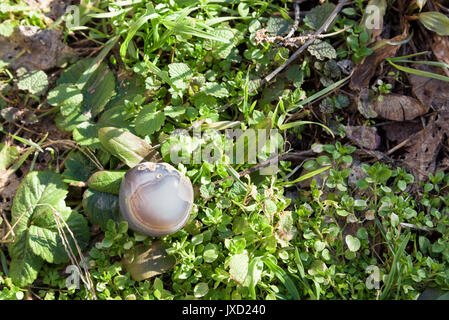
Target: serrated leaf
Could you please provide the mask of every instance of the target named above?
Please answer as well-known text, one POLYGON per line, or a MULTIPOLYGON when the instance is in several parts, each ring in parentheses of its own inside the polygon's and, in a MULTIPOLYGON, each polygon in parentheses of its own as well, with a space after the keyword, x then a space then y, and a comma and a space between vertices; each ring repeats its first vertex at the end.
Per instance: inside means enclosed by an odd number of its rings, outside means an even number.
POLYGON ((90 222, 94 225, 98 225, 103 229, 101 230, 106 230, 108 220, 111 219, 115 221, 121 221, 121 218, 119 206, 119 200, 118 196, 113 194, 96 191, 91 189, 87 189, 83 196, 83 205, 84 209, 88 216, 90 222))
POLYGON ((83 95, 81 91, 72 84, 61 84, 49 92, 47 97, 47 101, 50 105, 55 106, 61 106, 61 115, 67 116, 75 112, 80 113, 82 110, 83 99, 83 95))
POLYGON ((230 275, 237 283, 242 284, 244 281, 246 277, 248 271, 249 259, 246 253, 242 253, 244 254, 239 254, 233 255, 230 259, 229 265, 230 271, 230 275))
MULTIPOLYGON (((320 28, 325 22, 335 8, 334 4, 330 2, 326 2, 321 5, 315 7, 307 13, 304 19, 304 23, 311 28, 316 30, 320 28)), ((333 23, 331 23, 330 28, 332 24, 333 23)))
POLYGON ((323 60, 326 58, 330 59, 334 59, 337 57, 336 52, 336 50, 332 47, 333 46, 325 41, 324 41, 317 39, 316 39, 313 44, 308 47, 308 51, 319 60, 323 60))
POLYGON ((26 74, 19 79, 18 83, 18 87, 20 90, 24 90, 29 92, 33 94, 41 94, 47 89, 48 85, 48 80, 47 76, 45 72, 41 70, 35 70, 37 71, 32 71, 26 74))
POLYGON ((80 152, 72 152, 67 159, 65 163, 65 170, 62 176, 66 179, 76 181, 86 182, 92 175, 97 169, 95 165, 86 157, 80 152))
POLYGON ((429 30, 436 32, 439 36, 449 35, 449 18, 445 15, 439 12, 431 11, 429 12, 423 12, 419 14, 418 18, 421 23, 429 30))
POLYGON ((225 42, 220 41, 210 40, 205 41, 204 46, 205 50, 211 50, 213 54, 216 58, 226 59, 231 53, 234 46, 232 39, 234 39, 234 33, 233 29, 220 27, 215 29, 210 33, 213 35, 226 40, 225 42))
MULTIPOLYGON (((60 175, 49 171, 31 172, 24 178, 17 191, 11 211, 12 215, 12 224, 16 225, 15 230, 16 237, 9 247, 12 269, 12 278, 14 282, 21 285, 32 283, 35 279, 43 261, 58 263, 68 261, 68 257, 66 253, 57 229, 57 224, 55 220, 55 213, 69 225, 81 248, 87 245, 89 238, 89 230, 85 219, 65 205, 64 199, 67 193, 67 186, 63 183, 60 175)), ((65 228, 61 231, 65 233, 73 250, 74 246, 73 240, 65 228)))
POLYGON ((187 88, 188 86, 188 80, 192 79, 193 73, 189 67, 189 66, 183 63, 173 63, 169 65, 168 64, 169 72, 169 73, 171 80, 176 87, 182 90, 187 88))
POLYGON ((127 171, 98 171, 91 176, 88 181, 88 186, 90 189, 102 192, 115 194, 119 195, 120 185, 122 180, 126 172, 127 171))
POLYGON ((101 63, 97 70, 94 73, 87 83, 83 90, 84 97, 85 101, 84 102, 85 106, 89 107, 93 116, 98 115, 104 108, 114 94, 115 84, 115 78, 113 74, 110 70, 105 63, 101 63))
POLYGON ((159 153, 150 146, 150 145, 140 138, 133 134, 117 128, 111 127, 106 127, 98 130, 99 139, 103 147, 110 153, 118 158, 130 167, 134 167, 145 159, 156 163, 160 157, 159 153))
POLYGON ((51 218, 51 221, 53 216, 48 205, 52 206, 57 210, 65 208, 64 199, 67 193, 67 187, 62 181, 60 175, 47 171, 30 172, 21 183, 17 191, 13 201, 12 212, 12 224, 16 224, 15 233, 19 234, 28 228, 36 219, 51 218))
POLYGON ((66 117, 59 113, 54 117, 56 127, 62 131, 69 132, 73 131, 76 127, 83 123, 90 120, 89 119, 89 118, 83 114, 81 114, 74 112, 66 117))
POLYGON ((281 17, 270 17, 268 20, 266 28, 267 32, 271 34, 273 36, 281 36, 286 33, 288 32, 291 27, 292 23, 286 20, 281 17))
POLYGON ((10 276, 14 284, 21 287, 24 287, 32 283, 36 279, 41 268, 45 260, 34 254, 29 246, 28 236, 28 232, 23 232, 17 236, 14 242, 8 246, 9 253, 12 259, 9 268, 10 276))
POLYGON ((138 135, 143 136, 150 135, 160 130, 163 125, 165 121, 165 116, 164 112, 160 111, 154 111, 154 106, 150 105, 145 106, 139 113, 136 119, 135 124, 135 129, 138 135))
MULTIPOLYGON (((42 258, 46 261, 52 263, 59 263, 68 262, 69 259, 63 243, 58 231, 55 225, 49 226, 42 226, 32 225, 29 229, 29 239, 30 247, 34 253, 42 258)), ((69 208, 67 208, 64 218, 71 231, 75 236, 79 247, 82 249, 86 247, 88 243, 90 234, 86 219, 82 216, 69 208)), ((76 252, 74 241, 69 232, 65 229, 64 233, 68 241, 72 251, 76 252)))
POLYGON ((201 89, 201 91, 205 93, 214 97, 220 98, 224 98, 229 96, 229 93, 227 89, 221 85, 215 82, 207 82, 201 89))
POLYGON ((98 129, 96 124, 90 121, 86 121, 77 125, 77 127, 73 129, 73 138, 79 145, 84 146, 88 146, 92 148, 92 149, 96 149, 100 146, 100 142, 98 136, 98 129))

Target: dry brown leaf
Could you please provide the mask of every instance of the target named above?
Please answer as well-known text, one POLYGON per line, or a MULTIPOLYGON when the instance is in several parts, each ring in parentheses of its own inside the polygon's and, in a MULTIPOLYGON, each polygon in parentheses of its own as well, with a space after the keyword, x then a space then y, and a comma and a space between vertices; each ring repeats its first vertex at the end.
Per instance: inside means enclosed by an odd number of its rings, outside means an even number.
MULTIPOLYGON (((433 42, 431 45, 432 50, 438 61, 445 63, 449 65, 449 40, 447 36, 440 36, 434 33, 433 42)), ((448 77, 449 75, 449 70, 445 69, 444 68, 444 72, 445 72, 448 77)))
MULTIPOLYGON (((395 45, 386 44, 374 51, 374 53, 367 57, 362 64, 357 65, 351 78, 350 87, 351 89, 360 91, 363 88, 368 87, 371 79, 374 75, 377 68, 386 58, 395 56, 396 52, 400 48, 401 44, 395 45)), ((391 42, 400 42, 407 38, 408 33, 406 29, 402 34, 395 37, 389 40, 391 42)), ((378 44, 387 40, 379 40, 377 43, 378 44)))
MULTIPOLYGON (((432 108, 437 111, 449 104, 449 83, 439 80, 422 76, 411 74, 409 72, 408 77, 410 82, 412 86, 412 91, 414 95, 418 98, 427 109, 432 108)), ((414 65, 413 67, 420 70, 434 73, 441 74, 441 69, 425 65, 414 65)))
POLYGON ((444 114, 439 114, 431 118, 427 126, 422 130, 411 136, 407 148, 407 153, 405 157, 404 162, 414 174, 418 181, 426 178, 430 173, 434 174, 436 167, 436 158, 441 147, 441 145, 444 134, 448 135, 449 131, 449 125, 447 112, 444 114))
POLYGON ((382 126, 385 132, 386 136, 390 141, 399 143, 405 140, 415 133, 422 129, 422 124, 416 120, 412 122, 393 122, 382 126))
POLYGON ((2 209, 9 209, 13 198, 20 184, 20 179, 16 175, 13 170, 3 169, 0 172, 0 199, 3 203, 2 209))
POLYGON ((373 150, 378 148, 380 144, 380 137, 377 133, 377 129, 375 127, 359 126, 346 126, 345 130, 348 138, 353 143, 357 145, 362 148, 366 149, 373 150))
POLYGON ((421 102, 414 98, 408 96, 396 94, 389 94, 385 95, 382 95, 381 98, 376 100, 373 105, 373 110, 381 117, 385 119, 396 121, 401 121, 412 120, 418 116, 425 114, 429 109, 429 107, 425 107, 421 102))

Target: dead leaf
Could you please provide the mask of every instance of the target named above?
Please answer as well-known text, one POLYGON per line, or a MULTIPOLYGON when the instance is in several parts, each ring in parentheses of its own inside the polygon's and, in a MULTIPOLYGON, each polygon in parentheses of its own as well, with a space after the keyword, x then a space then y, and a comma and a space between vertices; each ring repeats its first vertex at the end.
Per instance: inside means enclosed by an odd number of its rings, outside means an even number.
POLYGON ((175 265, 176 261, 174 257, 167 254, 166 250, 169 246, 161 241, 155 240, 157 241, 152 241, 151 247, 144 245, 140 245, 133 248, 125 254, 122 260, 122 263, 131 276, 135 281, 141 281, 161 274, 169 270, 175 265))
POLYGON ((418 181, 425 179, 430 173, 434 174, 436 167, 436 159, 439 152, 444 134, 449 135, 449 122, 447 118, 447 112, 444 114, 440 114, 431 117, 427 126, 423 129, 410 137, 410 141, 406 147, 407 153, 404 160, 404 164, 413 172, 418 181))
MULTIPOLYGON (((418 98, 427 109, 432 108, 437 111, 441 109, 445 106, 449 104, 449 83, 444 81, 426 77, 412 74, 408 73, 408 78, 412 86, 412 91, 414 95, 418 98)), ((442 73, 441 69, 425 65, 414 65, 413 67, 420 70, 439 74, 443 74, 442 73)))
MULTIPOLYGON (((433 39, 433 41, 431 45, 432 50, 438 61, 445 63, 449 65, 449 40, 447 36, 440 36, 436 34, 434 34, 433 39)), ((449 75, 449 71, 448 69, 444 69, 444 73, 445 72, 448 77, 449 75)))
POLYGON ((422 123, 417 121, 409 122, 403 121, 405 122, 393 122, 382 126, 385 132, 386 136, 390 141, 399 143, 405 140, 414 134, 422 129, 422 123))
MULTIPOLYGON (((386 58, 395 56, 396 52, 400 48, 400 44, 396 45, 386 44, 376 50, 369 56, 365 59, 363 63, 356 66, 352 75, 350 85, 351 89, 359 91, 363 88, 368 87, 371 79, 374 75, 377 68, 386 58)), ((389 40, 379 40, 377 44, 384 42, 384 41, 397 42, 403 41, 409 35, 406 28, 403 33, 389 40)))
POLYGON ((422 103, 415 98, 403 95, 395 94, 388 94, 386 95, 382 95, 374 102, 373 106, 373 110, 381 117, 385 119, 396 121, 401 121, 412 120, 418 116, 425 114, 429 109, 429 107, 425 107, 422 103))
POLYGON ((0 59, 6 62, 10 61, 22 53, 17 59, 11 62, 10 67, 14 69, 25 67, 28 71, 37 70, 47 70, 56 67, 65 59, 74 56, 73 50, 62 42, 62 37, 60 33, 53 29, 48 29, 42 30, 38 27, 32 26, 20 26, 16 28, 11 36, 7 38, 0 36, 0 59))
POLYGON ((20 181, 13 170, 6 169, 2 169, 0 172, 0 197, 2 201, 3 199, 3 204, 2 208, 9 210, 11 203, 20 184, 20 181))
POLYGON ((361 126, 346 126, 346 129, 345 129, 347 137, 351 140, 351 142, 357 145, 362 148, 366 149, 373 150, 378 148, 380 144, 380 137, 377 133, 377 129, 375 127, 361 126))

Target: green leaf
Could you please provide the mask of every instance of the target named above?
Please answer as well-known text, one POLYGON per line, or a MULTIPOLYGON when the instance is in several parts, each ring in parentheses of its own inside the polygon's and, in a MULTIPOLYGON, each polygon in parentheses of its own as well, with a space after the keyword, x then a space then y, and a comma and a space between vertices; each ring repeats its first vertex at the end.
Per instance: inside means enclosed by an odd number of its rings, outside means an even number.
POLYGON ((347 235, 345 238, 346 244, 347 244, 350 251, 355 252, 359 250, 361 246, 360 240, 358 238, 354 237, 351 235, 347 235))
POLYGON ((194 290, 194 295, 196 298, 200 298, 204 296, 208 293, 209 289, 208 284, 204 282, 200 282, 195 286, 193 292, 194 290))
POLYGON ((184 63, 173 63, 169 65, 168 64, 169 73, 171 80, 176 87, 180 89, 186 89, 188 86, 188 81, 193 77, 193 73, 189 67, 189 66, 184 63))
POLYGON ((91 110, 93 116, 98 115, 103 109, 115 92, 115 77, 108 67, 105 63, 101 63, 95 71, 87 83, 83 90, 84 98, 84 102, 85 106, 89 106, 91 110))
POLYGON ((135 121, 135 129, 138 135, 143 136, 150 135, 154 133, 159 131, 165 122, 165 113, 162 111, 154 111, 154 107, 150 105, 145 106, 139 113, 135 121))
POLYGON ((211 263, 215 261, 218 258, 219 252, 218 246, 215 244, 210 243, 205 246, 205 248, 203 254, 204 261, 207 263, 211 263))
POLYGON ((64 178, 68 180, 86 182, 89 178, 97 169, 95 165, 86 157, 80 152, 72 152, 67 159, 65 166, 65 170, 63 174, 64 178))
POLYGON ((26 74, 20 78, 17 85, 20 90, 24 90, 29 92, 32 94, 41 94, 47 89, 48 85, 48 80, 47 76, 45 72, 41 70, 35 70, 37 71, 32 71, 26 74))
POLYGON ((240 16, 245 17, 248 15, 250 7, 249 9, 249 7, 247 3, 245 3, 241 2, 240 4, 239 2, 238 8, 237 8, 240 15, 240 16))
MULTIPOLYGON (((65 250, 64 244, 55 225, 45 226, 32 225, 29 229, 29 237, 30 247, 34 253, 42 258, 46 261, 52 263, 59 263, 68 262, 69 260, 68 256, 65 250)), ((86 247, 88 243, 90 234, 86 219, 82 216, 69 208, 64 213, 60 212, 62 215, 72 233, 75 235, 77 243, 81 249, 86 247)), ((64 233, 73 252, 77 252, 74 241, 69 232, 65 229, 64 233)))
POLYGON ((29 238, 28 232, 24 232, 16 236, 15 242, 9 245, 9 253, 11 257, 11 262, 9 268, 10 276, 14 284, 21 287, 24 287, 32 283, 36 279, 41 268, 43 266, 44 260, 33 253, 29 245, 28 237, 29 238))
POLYGON ((82 111, 83 100, 84 98, 82 92, 76 87, 72 84, 63 83, 59 85, 49 92, 47 97, 47 101, 50 105, 55 106, 61 106, 61 115, 67 116, 76 112, 79 113, 82 111))
MULTIPOLYGON (((17 191, 11 211, 12 215, 12 224, 16 226, 14 230, 16 237, 9 247, 11 259, 11 272, 13 281, 21 285, 32 283, 35 279, 43 261, 59 263, 69 261, 58 232, 55 214, 66 222, 73 233, 81 248, 87 245, 89 238, 89 230, 85 219, 65 205, 64 199, 67 193, 67 186, 63 183, 60 175, 47 171, 40 172, 31 172, 24 178, 17 191)), ((74 250, 74 241, 68 233, 62 221, 59 222, 64 226, 62 231, 69 241, 70 247, 74 250)))
POLYGON ((286 272, 267 257, 262 258, 262 260, 275 275, 279 280, 287 289, 290 294, 294 300, 299 300, 300 298, 299 291, 298 293, 297 287, 293 281, 286 272))
POLYGON ((105 127, 98 130, 99 139, 103 147, 110 153, 118 158, 130 167, 134 167, 145 159, 149 161, 156 162, 160 157, 158 152, 153 149, 150 145, 140 138, 133 134, 117 128, 111 127, 105 127))
POLYGON ((210 32, 212 34, 222 39, 227 39, 223 42, 224 41, 209 40, 205 41, 204 45, 204 49, 212 51, 213 56, 219 59, 226 59, 231 54, 232 50, 235 46, 232 40, 234 37, 234 30, 229 28, 219 27, 210 32))
POLYGON ((102 230, 106 230, 108 220, 111 219, 115 221, 121 221, 121 218, 119 206, 119 200, 118 196, 113 194, 96 191, 91 189, 87 189, 83 196, 83 207, 86 212, 91 223, 95 225, 99 225, 102 229, 102 230))
POLYGON ((292 23, 286 20, 281 17, 270 17, 268 20, 266 28, 267 32, 271 34, 273 36, 281 36, 286 33, 288 32, 291 27, 292 23))
POLYGON ((314 56, 319 60, 323 60, 326 58, 331 59, 335 59, 337 56, 336 51, 331 44, 328 43, 328 42, 317 39, 316 39, 313 44, 310 45, 307 50, 314 56))
POLYGON ((126 172, 127 171, 98 171, 91 176, 88 180, 88 187, 91 189, 102 192, 115 194, 119 195, 120 185, 122 180, 126 172))
POLYGON ((97 126, 94 122, 90 121, 85 121, 77 125, 77 127, 73 129, 73 140, 77 142, 80 146, 87 146, 93 149, 96 149, 100 147, 100 142, 98 136, 98 130, 97 126))
POLYGON ((442 36, 447 35, 449 35, 449 18, 445 15, 439 12, 431 11, 429 12, 423 12, 419 14, 418 18, 419 20, 428 30, 436 32, 437 34, 442 36))
MULTIPOLYGON (((309 27, 313 29, 317 30, 322 26, 333 11, 335 9, 335 5, 334 4, 329 2, 326 2, 323 4, 315 7, 307 13, 304 19, 304 23, 309 27)), ((332 22, 330 26, 331 28, 333 23, 332 22)))
POLYGON ((237 283, 242 284, 246 277, 248 271, 248 267, 249 259, 246 253, 242 253, 244 254, 237 254, 232 256, 229 262, 230 274, 231 278, 235 280, 237 283))
POLYGON ((201 89, 201 91, 205 93, 214 97, 220 98, 224 98, 229 96, 229 93, 227 89, 221 85, 215 82, 207 82, 201 89))
POLYGON ((250 263, 248 269, 247 280, 248 286, 250 293, 251 299, 256 299, 256 295, 255 288, 258 282, 260 281, 263 270, 263 262, 259 257, 255 257, 250 263))

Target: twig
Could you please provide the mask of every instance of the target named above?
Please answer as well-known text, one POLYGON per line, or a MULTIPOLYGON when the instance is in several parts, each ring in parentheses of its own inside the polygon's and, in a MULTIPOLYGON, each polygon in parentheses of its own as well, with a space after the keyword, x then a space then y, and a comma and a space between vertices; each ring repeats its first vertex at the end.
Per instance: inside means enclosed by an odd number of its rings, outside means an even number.
POLYGON ((300 7, 298 2, 296 2, 294 3, 295 15, 295 19, 291 29, 287 36, 286 35, 285 39, 291 38, 295 32, 299 25, 300 19, 300 7))
POLYGON ((263 83, 267 83, 271 81, 274 77, 293 61, 309 46, 310 46, 315 39, 315 37, 321 34, 326 31, 329 26, 341 10, 348 0, 341 0, 330 15, 322 26, 312 35, 316 36, 308 40, 288 59, 285 63, 276 69, 262 80, 263 83))
POLYGON ((409 142, 411 138, 410 137, 406 139, 388 151, 386 154, 389 155, 401 148, 409 142))

